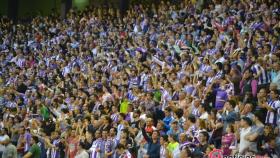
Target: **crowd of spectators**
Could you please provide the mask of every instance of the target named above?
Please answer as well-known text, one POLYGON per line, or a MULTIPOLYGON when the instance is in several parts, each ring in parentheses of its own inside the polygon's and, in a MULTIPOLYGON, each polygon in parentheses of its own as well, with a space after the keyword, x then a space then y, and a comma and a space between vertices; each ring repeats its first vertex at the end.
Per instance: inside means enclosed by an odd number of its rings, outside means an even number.
POLYGON ((180 0, 166 1, 155 4, 130 6, 126 14, 122 15, 117 9, 89 7, 82 11, 70 10, 65 19, 53 16, 43 17, 35 17, 29 24, 17 24, 5 17, 0 18, 0 96, 1 113, 0 124, 0 153, 2 157, 65 158, 198 158, 209 157, 215 151, 224 155, 261 155, 269 157, 280 157, 280 103, 279 99, 280 85, 280 3, 276 0, 180 0))

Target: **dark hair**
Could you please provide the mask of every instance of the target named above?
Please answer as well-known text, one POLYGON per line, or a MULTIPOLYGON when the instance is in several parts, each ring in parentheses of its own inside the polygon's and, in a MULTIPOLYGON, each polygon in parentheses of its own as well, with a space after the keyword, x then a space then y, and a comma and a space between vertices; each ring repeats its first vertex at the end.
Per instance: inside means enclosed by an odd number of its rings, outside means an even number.
POLYGON ((222 70, 224 66, 223 65, 221 62, 217 62, 216 64, 219 70, 222 70))
POLYGON ((176 134, 173 134, 169 135, 174 141, 177 141, 177 135, 176 134))
POLYGON ((252 124, 252 120, 248 117, 244 117, 240 119, 244 120, 250 127, 252 124))
POLYGON ((172 112, 172 109, 169 107, 168 107, 164 109, 167 110, 165 111, 172 112))
POLYGON ((36 136, 32 136, 32 139, 36 142, 34 143, 38 143, 39 142, 39 138, 36 136))
POLYGON ((279 95, 279 93, 277 89, 272 89, 271 92, 273 92, 277 95, 279 95))
POLYGON ((80 142, 79 145, 80 145, 82 149, 86 149, 86 144, 84 142, 80 142))
POLYGON ((233 100, 228 100, 227 102, 233 107, 231 108, 235 108, 236 104, 237 103, 233 100))
POLYGON ((117 134, 117 128, 113 127, 110 129, 113 129, 117 134))
POLYGON ((259 120, 263 119, 262 118, 262 113, 258 111, 254 111, 256 112, 253 112, 254 116, 259 120))
POLYGON ((233 124, 229 124, 228 127, 233 134, 235 130, 234 129, 234 125, 233 124))
POLYGON ((121 130, 123 132, 127 134, 127 137, 129 137, 129 133, 128 129, 125 128, 121 130))
POLYGON ((117 149, 125 149, 126 147, 122 144, 118 144, 116 148, 117 149))
POLYGON ((187 147, 183 149, 186 151, 188 157, 192 157, 192 153, 189 147, 187 147))
POLYGON ((209 135, 206 131, 202 131, 199 133, 206 137, 206 141, 208 141, 209 137, 209 135))
POLYGON ((166 143, 168 140, 168 135, 163 135, 161 136, 166 143))
POLYGON ((118 115, 124 118, 122 119, 125 119, 126 115, 127 114, 121 113, 118 115))
POLYGON ((195 116, 191 114, 191 115, 188 116, 188 120, 189 120, 193 123, 197 122, 196 121, 196 120, 195 116))
POLYGON ((176 116, 177 114, 178 118, 181 118, 182 117, 184 112, 183 111, 180 107, 179 109, 176 109, 175 114, 176 116))

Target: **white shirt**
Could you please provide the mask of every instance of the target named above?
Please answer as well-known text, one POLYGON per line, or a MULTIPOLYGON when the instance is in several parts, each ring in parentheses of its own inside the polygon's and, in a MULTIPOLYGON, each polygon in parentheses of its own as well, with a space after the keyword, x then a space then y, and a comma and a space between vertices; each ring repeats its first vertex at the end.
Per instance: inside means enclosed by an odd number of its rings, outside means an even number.
POLYGON ((77 158, 89 158, 89 154, 84 150, 80 152, 74 157, 77 158))
POLYGON ((208 118, 208 114, 209 113, 205 112, 200 116, 200 119, 205 120, 209 119, 208 118))
MULTIPOLYGON (((1 135, 0 138, 0 142, 3 142, 4 141, 8 138, 10 137, 7 135, 1 135)), ((0 152, 3 152, 5 150, 5 146, 1 144, 0 145, 0 152)))
POLYGON ((252 142, 249 141, 245 139, 245 136, 249 134, 251 130, 251 127, 247 127, 249 128, 244 129, 246 128, 242 128, 240 132, 240 139, 239 152, 240 154, 244 154, 243 152, 251 146, 252 142))
POLYGON ((225 61, 225 59, 226 58, 223 57, 219 58, 219 59, 215 61, 215 64, 219 62, 222 63, 226 62, 225 61))

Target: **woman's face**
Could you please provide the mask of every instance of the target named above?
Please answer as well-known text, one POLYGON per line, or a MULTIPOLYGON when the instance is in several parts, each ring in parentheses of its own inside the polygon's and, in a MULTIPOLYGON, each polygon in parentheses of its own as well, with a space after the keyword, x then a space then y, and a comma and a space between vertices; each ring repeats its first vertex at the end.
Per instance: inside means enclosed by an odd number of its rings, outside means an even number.
POLYGON ((160 145, 164 145, 165 141, 164 141, 163 137, 160 137, 160 145))
POLYGON ((269 126, 265 126, 264 128, 264 132, 265 134, 269 134, 272 130, 269 126))
POLYGON ((250 77, 250 72, 249 71, 245 71, 244 74, 244 78, 247 79, 250 77))

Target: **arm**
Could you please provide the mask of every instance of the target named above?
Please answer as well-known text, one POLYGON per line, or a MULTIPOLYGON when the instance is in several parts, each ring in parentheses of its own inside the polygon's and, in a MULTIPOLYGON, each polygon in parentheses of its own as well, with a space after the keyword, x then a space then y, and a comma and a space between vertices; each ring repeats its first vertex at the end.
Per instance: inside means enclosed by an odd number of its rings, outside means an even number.
MULTIPOLYGON (((140 126, 142 133, 142 134, 144 138, 147 142, 152 142, 151 138, 148 136, 145 130, 145 125, 140 125, 140 126)), ((141 122, 140 121, 140 123, 141 123, 141 122)))
POLYGON ((257 81, 256 80, 252 80, 251 85, 252 89, 252 93, 255 98, 257 94, 257 81))
POLYGON ((247 134, 245 138, 249 141, 253 142, 254 141, 255 141, 258 136, 258 133, 254 133, 249 135, 248 136, 247 134))
POLYGON ((244 82, 243 78, 240 82, 239 87, 241 91, 242 92, 243 92, 244 82))
POLYGON ((263 107, 267 109, 268 111, 272 111, 272 112, 276 110, 276 109, 270 106, 269 106, 267 102, 265 102, 264 104, 263 102, 263 107))
POLYGON ((32 154, 31 152, 27 152, 29 153, 25 154, 23 158, 31 158, 32 154))
POLYGON ((223 114, 222 120, 225 121, 227 121, 231 122, 235 120, 236 115, 233 113, 226 115, 223 114))

